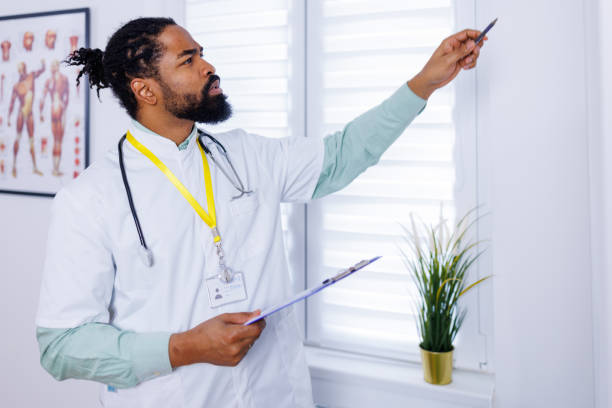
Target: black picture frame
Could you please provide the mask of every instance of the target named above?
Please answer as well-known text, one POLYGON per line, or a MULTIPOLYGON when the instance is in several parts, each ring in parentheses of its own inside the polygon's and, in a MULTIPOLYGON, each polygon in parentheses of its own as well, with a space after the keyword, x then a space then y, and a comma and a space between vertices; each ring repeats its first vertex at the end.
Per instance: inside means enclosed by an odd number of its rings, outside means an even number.
MULTIPOLYGON (((61 187, 79 175, 90 163, 90 90, 82 77, 80 87, 76 87, 77 68, 61 63, 75 49, 90 46, 90 7, 60 10, 4 16, 0 16, 0 41, 2 52, 0 63, 1 86, 0 103, 0 193, 46 197, 53 197, 61 187), (56 65, 58 72, 68 80, 68 102, 61 109, 61 116, 50 112, 61 104, 58 100, 58 92, 45 91, 53 70, 52 64, 56 65), (46 167, 40 176, 33 170, 30 176, 21 168, 13 174, 13 166, 28 160, 27 152, 33 169, 37 168, 36 153, 40 152, 40 164, 45 163, 46 167), (31 95, 13 97, 16 88, 20 92, 31 84, 31 95), (50 130, 41 137, 36 134, 36 127, 50 130), (67 140, 71 137, 73 142, 71 151, 66 152, 67 140), (61 146, 57 155, 57 149, 51 150, 52 143, 61 146), (74 158, 70 165, 62 167, 68 158, 74 158), (11 75, 13 83, 6 84, 4 80, 11 75), (32 63, 36 57, 47 62, 32 63), (11 112, 9 99, 15 101, 11 112), (59 122, 62 115, 63 125, 60 132, 59 122), (39 109, 42 96, 45 107, 39 109), (18 180, 22 173, 23 187, 18 180), (11 59, 11 47, 16 58, 11 59), (21 119, 21 133, 17 130, 21 119), (43 111, 47 113, 45 124, 43 111), (17 71, 18 79, 15 74, 9 70, 17 71), (23 77, 26 84, 20 85, 23 77), (14 153, 16 144, 19 152, 14 153), (11 115, 14 120, 10 127, 11 115), (28 79, 33 73, 35 78, 28 79), (18 32, 12 32, 16 27, 18 32), (24 65, 23 71, 20 62, 24 65)), ((56 89, 58 81, 54 79, 49 89, 56 89)))

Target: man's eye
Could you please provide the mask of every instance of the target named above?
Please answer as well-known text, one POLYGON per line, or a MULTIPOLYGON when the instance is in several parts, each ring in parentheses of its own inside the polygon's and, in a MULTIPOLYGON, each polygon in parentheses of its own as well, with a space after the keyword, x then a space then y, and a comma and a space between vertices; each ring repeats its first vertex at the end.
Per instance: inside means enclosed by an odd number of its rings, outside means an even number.
POLYGON ((192 57, 188 58, 187 60, 185 60, 183 64, 190 64, 192 61, 192 57))

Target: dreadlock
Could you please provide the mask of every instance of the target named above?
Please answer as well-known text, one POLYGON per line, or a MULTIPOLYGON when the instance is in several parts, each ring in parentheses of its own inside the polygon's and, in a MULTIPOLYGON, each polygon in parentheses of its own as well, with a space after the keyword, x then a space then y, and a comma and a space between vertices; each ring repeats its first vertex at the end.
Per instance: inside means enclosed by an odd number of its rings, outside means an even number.
POLYGON ((77 86, 80 82, 80 77, 87 73, 90 88, 96 87, 98 97, 101 89, 110 87, 115 95, 131 117, 135 119, 138 107, 136 99, 130 87, 130 82, 134 77, 153 78, 159 78, 158 61, 164 50, 162 45, 157 39, 158 35, 169 25, 177 25, 172 18, 139 18, 129 22, 116 31, 109 40, 104 52, 99 49, 81 48, 70 55, 64 62, 72 66, 83 66, 77 77, 77 86))

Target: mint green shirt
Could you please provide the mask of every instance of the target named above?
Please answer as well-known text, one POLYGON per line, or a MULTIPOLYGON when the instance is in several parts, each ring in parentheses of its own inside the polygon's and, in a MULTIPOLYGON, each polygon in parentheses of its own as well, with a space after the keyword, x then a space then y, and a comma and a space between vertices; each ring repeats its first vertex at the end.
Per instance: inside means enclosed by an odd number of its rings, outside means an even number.
MULTIPOLYGON (((171 333, 138 333, 119 329, 109 324, 97 323, 87 323, 74 328, 49 328, 37 327, 36 334, 39 345, 41 365, 57 380, 72 378, 93 380, 119 388, 131 387, 154 377, 170 373, 172 369, 169 359, 168 345, 171 333)), ((320 198, 343 188, 369 167, 377 163, 383 153, 402 133, 411 122, 425 107, 426 101, 415 95, 405 83, 385 101, 349 122, 342 131, 326 136, 324 140, 325 153, 321 174, 313 194, 312 199, 320 198)), ((177 147, 184 150, 196 132, 195 126, 190 135, 177 147)), ((147 132, 153 133, 134 120, 133 125, 147 132)))

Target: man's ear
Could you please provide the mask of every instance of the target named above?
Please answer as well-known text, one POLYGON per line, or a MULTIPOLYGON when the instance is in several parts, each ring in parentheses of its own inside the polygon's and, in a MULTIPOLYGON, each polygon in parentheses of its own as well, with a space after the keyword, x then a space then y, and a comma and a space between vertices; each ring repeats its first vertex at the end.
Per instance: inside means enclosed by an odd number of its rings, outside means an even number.
POLYGON ((130 83, 130 87, 136 98, 140 102, 144 104, 153 105, 157 104, 157 96, 153 90, 152 85, 149 80, 140 78, 134 78, 130 83))

